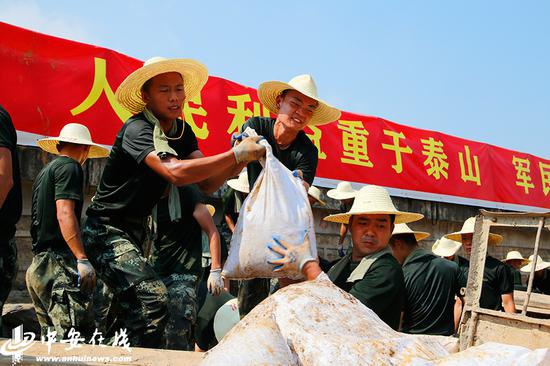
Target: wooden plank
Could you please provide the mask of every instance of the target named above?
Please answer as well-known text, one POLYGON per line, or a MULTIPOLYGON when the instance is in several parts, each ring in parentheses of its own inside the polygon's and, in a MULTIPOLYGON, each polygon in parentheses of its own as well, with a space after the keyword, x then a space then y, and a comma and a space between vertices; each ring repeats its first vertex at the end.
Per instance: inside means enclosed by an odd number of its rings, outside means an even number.
MULTIPOLYGON (((529 304, 529 308, 534 307, 549 310, 550 312, 550 295, 546 295, 537 293, 531 293, 530 301, 529 304)), ((520 303, 524 301, 526 297, 526 292, 522 291, 514 290, 514 299, 516 303, 520 303)))

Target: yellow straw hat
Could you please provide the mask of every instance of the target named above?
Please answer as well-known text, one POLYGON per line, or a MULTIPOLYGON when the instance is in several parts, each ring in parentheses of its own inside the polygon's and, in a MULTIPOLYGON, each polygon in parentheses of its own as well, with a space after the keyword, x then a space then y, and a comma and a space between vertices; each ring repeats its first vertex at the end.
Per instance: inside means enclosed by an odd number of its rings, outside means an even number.
POLYGON ((347 213, 334 214, 324 218, 325 221, 348 224, 351 216, 355 215, 384 214, 395 215, 395 224, 412 222, 420 220, 424 217, 422 214, 399 211, 394 205, 387 190, 382 187, 374 185, 368 185, 361 188, 357 193, 355 197, 354 202, 351 208, 347 213))
POLYGON ((207 209, 212 217, 213 217, 216 211, 215 207, 214 206, 210 204, 206 204, 207 209))
POLYGON ((420 241, 430 236, 430 234, 426 232, 416 231, 411 230, 408 225, 404 223, 398 223, 400 224, 396 224, 392 233, 392 237, 393 235, 406 234, 414 234, 415 237, 417 241, 420 241))
MULTIPOLYGON (((535 271, 539 271, 550 267, 550 262, 545 262, 538 254, 537 257, 537 262, 535 267, 535 271)), ((521 268, 520 271, 530 273, 533 263, 534 255, 530 255, 528 261, 529 263, 521 268)))
POLYGON ((342 182, 339 182, 336 188, 328 191, 327 194, 328 197, 338 200, 342 200, 354 198, 356 194, 358 191, 354 189, 353 188, 350 182, 344 181, 340 181, 342 182))
POLYGON ((528 259, 523 257, 519 251, 513 250, 507 253, 506 257, 503 261, 503 262, 507 262, 511 260, 520 260, 522 261, 522 265, 526 265, 529 261, 528 259))
POLYGON ((244 193, 249 193, 250 190, 249 185, 248 176, 246 171, 244 171, 239 174, 238 178, 231 179, 227 181, 228 186, 232 188, 237 191, 244 193))
POLYGON ((58 137, 54 137, 44 138, 37 141, 38 146, 43 150, 52 154, 59 155, 58 146, 59 142, 64 142, 83 145, 88 145, 91 147, 87 158, 101 158, 109 156, 109 150, 102 146, 93 142, 91 138, 91 135, 87 127, 78 123, 69 123, 62 128, 58 137))
POLYGON ((322 195, 320 189, 314 186, 310 186, 308 190, 308 195, 314 198, 320 205, 325 206, 326 204, 323 200, 322 202, 321 195, 322 195))
POLYGON ((116 97, 119 103, 131 113, 136 114, 144 110, 145 104, 142 99, 141 91, 143 84, 152 78, 160 74, 171 72, 176 72, 182 75, 185 93, 185 100, 189 100, 198 95, 208 79, 208 69, 201 63, 191 59, 169 59, 162 57, 154 57, 144 62, 142 67, 133 72, 121 83, 116 92, 116 97))
POLYGON ((311 125, 322 125, 336 120, 340 118, 341 112, 319 98, 317 92, 317 88, 312 76, 308 74, 300 75, 293 78, 287 83, 276 81, 268 81, 261 84, 258 88, 258 96, 261 102, 271 111, 276 114, 278 110, 276 99, 285 90, 295 90, 306 96, 315 100, 319 103, 313 114, 311 119, 308 124, 311 125))
MULTIPOLYGON (((469 217, 464 223, 460 231, 451 233, 444 236, 445 238, 450 239, 456 241, 462 242, 462 234, 473 234, 474 230, 475 222, 475 217, 469 217)), ((499 245, 503 241, 503 237, 500 235, 492 233, 489 233, 489 237, 488 244, 491 245, 499 245)))
POLYGON ((456 253, 460 248, 463 245, 459 242, 442 237, 435 242, 432 247, 432 252, 436 255, 442 257, 450 257, 456 254, 456 253))

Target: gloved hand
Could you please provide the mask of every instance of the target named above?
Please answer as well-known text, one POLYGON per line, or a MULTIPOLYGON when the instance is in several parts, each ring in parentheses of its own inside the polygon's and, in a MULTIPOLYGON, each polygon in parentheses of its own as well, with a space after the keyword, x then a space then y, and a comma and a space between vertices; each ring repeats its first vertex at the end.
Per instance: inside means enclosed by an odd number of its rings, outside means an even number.
POLYGON ((339 244, 338 247, 338 253, 340 257, 344 257, 345 255, 345 251, 343 245, 344 244, 339 244))
POLYGON ((303 172, 301 170, 297 169, 297 170, 292 171, 292 175, 295 177, 300 178, 301 180, 305 179, 303 177, 303 172))
POLYGON ((237 145, 245 138, 249 137, 247 133, 245 132, 243 132, 239 134, 235 133, 233 133, 231 137, 231 145, 232 147, 237 145))
POLYGON ((219 269, 211 269, 210 272, 207 282, 207 286, 208 290, 212 295, 217 296, 222 292, 224 288, 224 284, 223 280, 221 276, 221 268, 217 268, 219 269))
POLYGON ((79 259, 77 261, 78 281, 78 285, 84 293, 90 294, 94 291, 96 283, 96 272, 91 264, 88 259, 79 259))
POLYGON ((273 270, 276 272, 286 270, 292 270, 300 272, 305 264, 310 261, 315 261, 311 253, 308 233, 306 232, 302 244, 295 246, 290 244, 283 240, 280 240, 274 237, 275 246, 268 245, 268 248, 273 252, 282 256, 281 258, 272 261, 268 261, 268 263, 274 265, 273 270))
POLYGON ((265 156, 266 148, 262 145, 257 142, 264 138, 261 136, 257 136, 255 137, 248 137, 242 140, 242 142, 232 148, 237 164, 244 163, 248 163, 259 159, 264 156, 265 156))

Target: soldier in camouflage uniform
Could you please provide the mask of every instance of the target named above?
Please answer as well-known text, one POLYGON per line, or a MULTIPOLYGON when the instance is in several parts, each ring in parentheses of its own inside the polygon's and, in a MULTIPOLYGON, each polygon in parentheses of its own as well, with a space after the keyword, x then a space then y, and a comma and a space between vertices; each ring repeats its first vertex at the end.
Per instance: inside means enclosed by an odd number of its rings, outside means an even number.
MULTIPOLYGON (((145 258, 144 244, 148 241, 146 225, 147 218, 164 194, 168 194, 169 183, 178 186, 198 183, 201 189, 207 192, 213 192, 230 176, 243 167, 247 162, 258 159, 265 154, 265 148, 257 143, 258 138, 249 138, 231 151, 204 158, 198 147, 196 138, 190 126, 180 118, 184 101, 199 94, 208 77, 206 68, 198 62, 187 59, 165 59, 158 57, 149 60, 125 79, 116 92, 117 99, 121 105, 134 114, 122 127, 117 135, 94 198, 87 212, 87 218, 83 231, 86 248, 100 278, 113 292, 112 313, 115 319, 111 325, 126 329, 131 346, 161 347, 165 327, 168 298, 166 286, 145 258)), ((175 205, 175 195, 169 194, 169 200, 175 205)))
POLYGON ((0 329, 2 329, 2 322, 1 318, 3 306, 9 294, 17 273, 17 250, 15 240, 16 225, 21 215, 22 201, 20 175, 17 151, 17 135, 10 116, 4 108, 0 105, 0 221, 0 329))
POLYGON ((217 295, 222 291, 221 268, 220 258, 221 254, 220 237, 212 219, 211 214, 205 205, 201 203, 201 196, 195 186, 185 186, 179 188, 179 193, 181 212, 181 218, 173 221, 169 213, 169 204, 167 198, 162 199, 157 206, 156 213, 158 234, 151 251, 150 262, 154 269, 161 277, 168 290, 168 319, 165 334, 165 348, 194 351, 194 330, 197 313, 197 292, 198 282, 202 273, 202 230, 208 235, 212 257, 212 265, 208 281, 208 287, 210 292, 217 295))
POLYGON ((108 155, 108 150, 92 142, 87 128, 79 124, 71 123, 63 127, 59 137, 39 140, 38 144, 44 151, 60 155, 42 169, 35 180, 32 190, 32 220, 31 224, 32 250, 35 255, 26 273, 26 282, 41 328, 42 337, 46 335, 48 328, 55 331, 58 339, 65 338, 72 327, 86 337, 91 335, 93 330, 93 315, 91 311, 91 297, 95 284, 95 272, 87 258, 80 235, 79 227, 83 201, 83 175, 82 166, 87 158, 104 157, 108 155))

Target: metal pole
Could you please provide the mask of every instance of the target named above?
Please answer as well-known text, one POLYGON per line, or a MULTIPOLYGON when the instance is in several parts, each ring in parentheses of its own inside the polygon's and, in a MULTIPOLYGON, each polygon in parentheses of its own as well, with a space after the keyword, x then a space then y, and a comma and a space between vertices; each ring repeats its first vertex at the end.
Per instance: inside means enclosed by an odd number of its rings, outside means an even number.
POLYGON ((532 290, 532 286, 534 278, 535 269, 537 262, 539 245, 541 236, 542 229, 544 226, 545 221, 545 217, 541 217, 538 224, 536 237, 533 258, 531 265, 531 269, 528 281, 527 291, 521 314, 526 316, 526 313, 530 298, 532 290))

